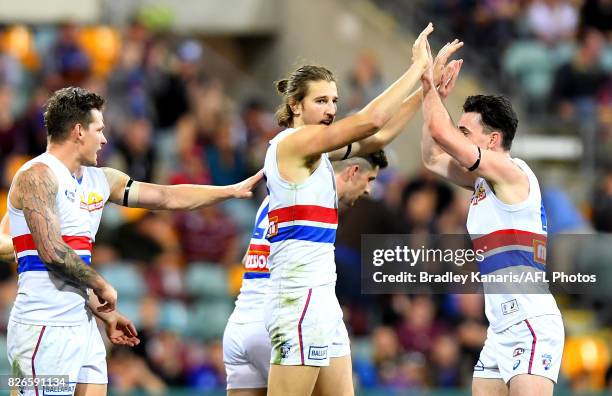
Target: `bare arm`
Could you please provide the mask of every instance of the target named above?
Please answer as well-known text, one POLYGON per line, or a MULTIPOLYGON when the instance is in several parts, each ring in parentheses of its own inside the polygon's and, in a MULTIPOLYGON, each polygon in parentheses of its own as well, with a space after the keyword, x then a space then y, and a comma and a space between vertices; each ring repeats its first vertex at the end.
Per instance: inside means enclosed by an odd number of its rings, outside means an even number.
POLYGON ((478 147, 473 143, 455 126, 436 89, 432 89, 432 74, 430 68, 422 77, 424 95, 423 106, 423 113, 424 121, 421 145, 423 160, 426 167, 435 173, 446 178, 463 187, 472 188, 476 177, 482 177, 496 185, 526 181, 525 176, 519 168, 512 162, 507 154, 490 150, 481 150, 481 159, 478 168, 473 172, 467 171, 479 157, 478 147))
POLYGON ((50 271, 65 280, 83 287, 92 288, 105 305, 104 310, 113 310, 116 302, 116 292, 92 267, 85 264, 72 248, 63 241, 56 204, 56 196, 58 189, 57 179, 51 170, 44 164, 34 164, 29 168, 17 175, 9 197, 16 207, 21 208, 37 249, 39 256, 50 271))
MULTIPOLYGON (((190 210, 211 205, 230 198, 248 198, 252 196, 252 190, 261 179, 263 173, 261 171, 237 184, 226 186, 194 185, 190 184, 174 185, 161 185, 139 182, 132 182, 128 196, 128 206, 152 209, 179 210, 190 210)), ((123 206, 126 186, 129 180, 129 176, 122 172, 111 168, 102 168, 110 187, 110 201, 123 206)))
POLYGON ((15 261, 15 258, 13 244, 10 235, 9 223, 8 214, 5 215, 0 222, 0 263, 11 263, 15 261))
POLYGON ((390 120, 399 108, 403 100, 407 97, 425 69, 426 65, 426 54, 427 37, 433 30, 431 23, 418 37, 413 47, 413 62, 409 69, 394 83, 380 95, 367 105, 359 112, 329 126, 319 125, 309 125, 299 128, 280 142, 278 148, 278 160, 281 167, 285 161, 297 158, 300 163, 305 163, 321 154, 342 148, 350 143, 363 139, 373 134, 390 120))
MULTIPOLYGON (((351 156, 358 156, 374 152, 383 149, 399 135, 420 108, 422 103, 422 88, 419 87, 407 98, 402 103, 396 114, 375 134, 357 142, 354 142, 351 148, 351 156)), ((441 96, 445 98, 451 93, 459 74, 462 63, 462 61, 452 61, 447 64, 449 58, 464 45, 459 40, 455 40, 445 45, 439 52, 434 62, 434 74, 435 84, 441 96)), ((329 153, 330 160, 340 160, 346 155, 346 148, 342 148, 329 153)))
MULTIPOLYGON (((406 125, 418 110, 421 105, 421 90, 420 88, 403 101, 397 113, 377 133, 362 140, 352 143, 352 145, 350 157, 362 155, 374 152, 384 148, 399 135, 406 125)), ((332 151, 329 155, 330 160, 339 160, 343 158, 346 153, 346 148, 344 148, 332 151)))

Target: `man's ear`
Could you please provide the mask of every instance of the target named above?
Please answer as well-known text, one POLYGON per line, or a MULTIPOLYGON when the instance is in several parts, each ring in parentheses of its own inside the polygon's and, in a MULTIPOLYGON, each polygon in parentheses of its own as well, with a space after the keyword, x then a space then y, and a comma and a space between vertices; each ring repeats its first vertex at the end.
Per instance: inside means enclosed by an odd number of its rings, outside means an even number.
POLYGON ((73 139, 78 140, 82 139, 85 131, 81 123, 76 123, 73 128, 71 132, 71 135, 73 139))
POLYGON ((489 141, 487 145, 487 149, 490 149, 498 145, 501 147, 502 145, 502 133, 498 131, 494 131, 489 134, 489 141))
POLYGON ((301 113, 301 103, 296 101, 293 101, 289 103, 289 105, 293 114, 293 116, 299 116, 301 113))
POLYGON ((350 178, 351 178, 357 174, 359 172, 360 168, 358 164, 357 164, 350 166, 348 169, 348 174, 350 178))

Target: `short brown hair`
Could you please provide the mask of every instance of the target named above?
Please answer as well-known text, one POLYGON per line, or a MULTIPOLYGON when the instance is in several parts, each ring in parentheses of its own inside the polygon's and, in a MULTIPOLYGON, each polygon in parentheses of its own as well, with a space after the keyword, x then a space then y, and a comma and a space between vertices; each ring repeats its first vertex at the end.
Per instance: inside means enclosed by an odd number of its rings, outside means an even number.
POLYGON ((57 90, 47 102, 46 109, 44 113, 44 120, 48 135, 51 141, 56 142, 60 142, 66 139, 70 131, 78 122, 86 127, 92 122, 90 111, 94 109, 102 111, 105 101, 100 95, 88 91, 79 87, 68 87, 57 90))
POLYGON ((307 94, 308 86, 308 82, 313 81, 322 81, 335 82, 335 78, 332 72, 325 67, 312 65, 306 65, 299 68, 290 74, 288 78, 277 81, 274 83, 278 93, 283 96, 283 103, 277 108, 276 117, 279 126, 290 127, 293 125, 293 113, 289 104, 300 102, 307 94))

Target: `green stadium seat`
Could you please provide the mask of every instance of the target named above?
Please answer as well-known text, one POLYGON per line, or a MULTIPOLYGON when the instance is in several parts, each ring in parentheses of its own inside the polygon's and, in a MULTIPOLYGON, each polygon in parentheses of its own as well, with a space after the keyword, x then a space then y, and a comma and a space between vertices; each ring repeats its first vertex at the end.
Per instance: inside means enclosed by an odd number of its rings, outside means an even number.
POLYGON ((160 312, 159 325, 160 329, 172 331, 182 335, 186 334, 189 327, 189 315, 187 307, 181 301, 170 301, 168 302, 164 302, 161 308, 160 312))
POLYGON ((187 269, 185 276, 185 282, 188 294, 193 297, 211 299, 221 299, 230 298, 228 287, 228 282, 227 271, 219 264, 200 262, 190 263, 187 269))
POLYGON ((229 300, 217 301, 211 302, 201 301, 195 304, 191 309, 189 315, 189 332, 191 336, 207 340, 219 339, 222 338, 227 321, 235 305, 229 300))
POLYGON ((146 290, 145 282, 141 275, 133 264, 121 262, 100 268, 99 273, 118 291, 119 301, 123 298, 139 298, 143 296, 146 290))

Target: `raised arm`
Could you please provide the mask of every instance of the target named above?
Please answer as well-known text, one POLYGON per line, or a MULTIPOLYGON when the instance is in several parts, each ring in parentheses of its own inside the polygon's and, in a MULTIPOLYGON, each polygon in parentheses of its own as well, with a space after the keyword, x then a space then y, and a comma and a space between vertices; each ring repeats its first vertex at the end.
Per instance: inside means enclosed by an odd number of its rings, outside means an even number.
POLYGON ((10 263, 15 261, 14 249, 11 237, 10 236, 9 221, 8 214, 5 214, 0 223, 0 263, 10 263))
POLYGON ((422 76, 422 83, 424 95, 423 106, 423 113, 424 121, 421 145, 423 163, 430 170, 463 187, 472 188, 476 177, 481 176, 494 185, 507 184, 525 180, 525 176, 519 168, 512 162, 507 154, 491 150, 481 149, 466 136, 467 131, 463 131, 456 127, 443 104, 439 94, 433 87, 433 76, 431 66, 422 76), (480 157, 479 165, 472 173, 468 169, 474 165, 480 157))
MULTIPOLYGON (((356 156, 363 155, 377 151, 384 148, 396 138, 406 127, 408 123, 414 116, 421 107, 423 95, 421 86, 402 102, 399 109, 387 123, 375 134, 364 139, 353 143, 351 149, 350 156, 356 156)), ((435 84, 441 96, 445 98, 451 93, 459 74, 462 62, 455 60, 447 63, 449 58, 464 45, 459 40, 455 40, 445 45, 438 53, 434 62, 434 74, 435 84)), ((341 160, 346 154, 348 148, 342 148, 329 153, 330 160, 341 160)))
POLYGON ((40 258, 46 265, 48 270, 67 281, 83 287, 91 288, 98 297, 103 305, 98 309, 101 311, 111 311, 115 308, 117 297, 116 291, 90 266, 86 264, 62 238, 60 224, 56 204, 56 197, 58 190, 57 179, 51 170, 44 164, 35 164, 17 175, 9 195, 12 205, 22 210, 40 258))
POLYGON ((427 64, 427 36, 433 31, 433 27, 430 23, 416 40, 413 47, 413 62, 409 69, 393 84, 360 111, 329 126, 321 125, 309 125, 298 128, 295 132, 288 136, 279 143, 278 154, 279 161, 283 162, 285 158, 297 158, 305 162, 317 156, 343 147, 350 143, 363 139, 373 134, 385 125, 397 111, 402 103, 407 97, 425 69, 427 64))
POLYGON ((124 206, 154 209, 177 210, 190 210, 214 204, 230 198, 251 198, 253 189, 261 179, 263 174, 261 171, 239 183, 227 186, 194 185, 190 184, 172 185, 160 185, 134 181, 127 187, 129 176, 122 172, 112 168, 102 168, 110 187, 110 201, 124 206))

